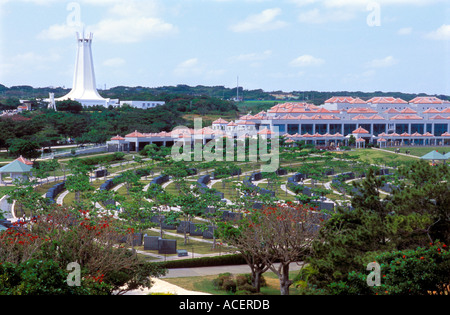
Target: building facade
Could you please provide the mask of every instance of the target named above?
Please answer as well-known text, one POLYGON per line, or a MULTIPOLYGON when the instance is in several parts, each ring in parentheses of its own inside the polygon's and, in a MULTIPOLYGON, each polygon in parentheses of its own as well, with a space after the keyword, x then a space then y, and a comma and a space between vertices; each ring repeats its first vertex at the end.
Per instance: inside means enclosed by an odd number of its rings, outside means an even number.
POLYGON ((265 137, 277 135, 284 136, 291 143, 302 141, 321 146, 338 146, 347 145, 352 135, 357 141, 357 146, 362 147, 371 144, 383 146, 422 145, 450 145, 450 102, 444 101, 434 97, 419 97, 408 102, 398 98, 388 97, 378 97, 365 101, 359 98, 345 97, 333 97, 320 106, 304 103, 296 103, 290 102, 274 106, 266 112, 261 112, 255 115, 246 115, 233 122, 229 122, 222 119, 213 122, 212 126, 198 131, 191 130, 188 134, 179 135, 175 132, 160 134, 140 134, 137 139, 135 134, 124 136, 124 141, 130 143, 130 147, 138 150, 144 144, 156 143, 162 145, 170 145, 179 141, 184 141, 188 138, 192 139, 200 133, 204 143, 219 137, 239 139, 264 135, 265 137))

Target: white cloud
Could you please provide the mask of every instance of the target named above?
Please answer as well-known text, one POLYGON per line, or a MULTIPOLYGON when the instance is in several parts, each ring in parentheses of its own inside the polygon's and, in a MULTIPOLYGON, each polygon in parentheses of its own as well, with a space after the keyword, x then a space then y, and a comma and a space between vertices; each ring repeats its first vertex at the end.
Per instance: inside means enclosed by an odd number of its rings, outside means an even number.
POLYGON ((319 1, 317 0, 289 0, 289 2, 294 4, 300 7, 316 3, 319 1))
POLYGON ((388 56, 388 57, 381 59, 376 59, 371 61, 367 63, 367 67, 372 68, 381 68, 390 67, 397 64, 399 62, 392 56, 388 56))
POLYGON ((444 2, 447 0, 324 0, 323 3, 326 7, 332 8, 341 7, 348 7, 361 8, 366 9, 369 4, 374 3, 381 5, 379 6, 392 5, 416 5, 421 6, 428 5, 440 2, 444 2))
POLYGON ((437 40, 450 40, 450 25, 448 25, 444 24, 436 30, 427 34, 426 37, 430 39, 437 40))
MULTIPOLYGON (((158 17, 160 9, 156 1, 122 0, 82 0, 82 2, 90 5, 105 6, 109 7, 106 11, 105 17, 96 24, 85 26, 87 32, 93 32, 96 38, 102 41, 107 41, 115 43, 134 43, 143 41, 150 38, 173 34, 178 31, 174 25, 163 20, 162 18, 158 17)), ((37 34, 39 39, 49 40, 58 40, 74 36, 75 31, 81 31, 80 28, 74 27, 68 23, 53 25, 37 34)), ((83 8, 81 8, 81 19, 83 14, 83 8)))
POLYGON ((115 19, 105 19, 90 28, 95 35, 99 40, 120 43, 134 43, 142 41, 150 37, 167 35, 175 33, 178 30, 171 24, 165 22, 159 18, 147 17, 134 18, 130 17, 131 18, 115 19))
POLYGON ((355 16, 354 12, 349 10, 328 10, 322 11, 316 8, 305 12, 301 12, 298 17, 299 22, 303 23, 314 24, 318 24, 330 22, 338 22, 352 20, 355 16))
POLYGON ((273 9, 268 9, 258 14, 252 15, 243 21, 236 24, 230 27, 231 30, 235 32, 243 32, 262 31, 266 31, 279 29, 284 27, 288 24, 286 22, 279 20, 275 19, 281 14, 282 10, 279 8, 271 8, 273 9))
POLYGON ((190 76, 192 75, 197 76, 201 74, 204 70, 204 68, 199 62, 198 58, 191 58, 180 63, 174 70, 174 74, 177 76, 190 76))
POLYGON ((51 26, 47 29, 40 32, 37 36, 38 39, 47 40, 59 40, 64 39, 70 37, 74 37, 75 32, 79 30, 76 27, 70 26, 66 24, 57 24, 51 26))
POLYGON ((325 63, 326 62, 322 59, 309 55, 303 55, 291 61, 290 65, 294 67, 304 67, 315 66, 319 66, 325 63))
POLYGON ((33 52, 28 52, 24 53, 18 54, 1 63, 0 66, 1 74, 5 75, 17 73, 21 73, 23 75, 34 72, 48 70, 52 64, 61 59, 61 57, 59 54, 50 52, 50 53, 44 55, 40 55, 33 52))

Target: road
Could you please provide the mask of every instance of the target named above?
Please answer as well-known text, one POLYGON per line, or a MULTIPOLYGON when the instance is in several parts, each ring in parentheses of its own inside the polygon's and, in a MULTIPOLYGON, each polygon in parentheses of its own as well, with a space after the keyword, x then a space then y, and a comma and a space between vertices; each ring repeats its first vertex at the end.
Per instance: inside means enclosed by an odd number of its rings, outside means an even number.
MULTIPOLYGON (((241 274, 251 273, 250 267, 247 265, 237 265, 233 266, 220 266, 208 267, 190 268, 170 269, 167 274, 160 279, 170 278, 191 277, 198 277, 212 275, 218 275, 222 273, 241 274)), ((304 263, 292 263, 290 266, 290 271, 296 271, 301 269, 304 263)), ((278 266, 278 264, 275 265, 278 266)))

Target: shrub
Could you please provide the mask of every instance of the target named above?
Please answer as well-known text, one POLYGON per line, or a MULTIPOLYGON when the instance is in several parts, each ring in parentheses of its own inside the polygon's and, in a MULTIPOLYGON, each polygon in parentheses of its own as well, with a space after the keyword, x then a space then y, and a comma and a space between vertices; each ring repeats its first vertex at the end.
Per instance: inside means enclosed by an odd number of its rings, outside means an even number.
POLYGON ((255 289, 252 285, 246 283, 241 286, 238 286, 238 291, 235 293, 238 295, 248 295, 257 293, 256 287, 255 289))
POLYGON ((224 290, 230 293, 236 293, 237 286, 235 281, 232 279, 225 279, 222 286, 223 290, 224 290))
POLYGON ((105 295, 109 294, 111 287, 103 282, 100 278, 92 281, 92 278, 84 277, 81 286, 69 286, 66 281, 68 276, 67 272, 59 266, 56 262, 52 261, 29 260, 16 265, 11 263, 0 264, 0 295, 93 295, 105 295))
MULTIPOLYGON (((235 276, 229 273, 223 273, 216 278, 212 281, 213 285, 217 290, 221 290, 238 295, 248 295, 257 293, 257 289, 252 286, 252 279, 250 274, 243 274, 235 276)), ((268 286, 265 280, 261 275, 261 287, 268 286)))
POLYGON ((239 288, 243 287, 243 286, 248 284, 251 283, 251 278, 249 283, 249 277, 248 277, 245 275, 239 275, 237 276, 236 277, 236 283, 239 288))

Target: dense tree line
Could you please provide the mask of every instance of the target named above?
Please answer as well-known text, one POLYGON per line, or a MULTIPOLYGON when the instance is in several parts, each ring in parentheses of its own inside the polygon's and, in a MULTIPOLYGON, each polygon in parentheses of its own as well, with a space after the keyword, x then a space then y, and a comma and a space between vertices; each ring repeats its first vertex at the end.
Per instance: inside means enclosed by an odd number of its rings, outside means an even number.
MULTIPOLYGON (((213 98, 228 100, 235 98, 237 95, 237 88, 228 88, 224 86, 198 86, 179 85, 175 86, 170 86, 156 87, 152 88, 139 86, 135 87, 119 86, 104 90, 99 91, 102 96, 106 98, 126 100, 158 101, 163 100, 169 95, 185 95, 197 97, 202 96, 213 98)), ((347 96, 358 97, 366 100, 375 97, 383 97, 390 96, 403 99, 408 101, 418 96, 428 96, 422 92, 416 94, 397 92, 388 92, 376 91, 372 92, 350 91, 336 91, 332 92, 316 91, 307 91, 297 90, 288 93, 293 95, 298 101, 308 101, 318 105, 322 104, 328 99, 334 96, 347 96)), ((0 84, 0 103, 5 105, 5 102, 12 102, 17 103, 19 99, 40 99, 47 98, 50 93, 55 93, 56 97, 62 96, 68 93, 70 89, 56 87, 34 88, 30 86, 14 86, 9 88, 0 84)), ((265 91, 261 89, 249 90, 239 87, 239 96, 244 98, 244 100, 277 100, 272 94, 283 94, 286 92, 280 91, 265 91)), ((444 100, 450 100, 450 96, 444 95, 435 95, 444 100)))
POLYGON ((133 108, 125 105, 119 108, 105 107, 82 108, 79 103, 71 101, 63 102, 57 102, 57 111, 40 108, 20 115, 25 121, 15 119, 7 117, 0 119, 0 128, 2 132, 0 136, 0 147, 7 149, 17 146, 18 140, 30 142, 37 147, 47 147, 72 139, 79 143, 103 143, 109 140, 113 135, 125 135, 136 130, 145 133, 154 133, 164 131, 171 131, 179 125, 193 127, 193 123, 186 120, 183 116, 190 113, 205 115, 211 113, 236 112, 236 105, 230 102, 208 97, 197 97, 181 95, 165 95, 166 105, 146 110, 133 108))

